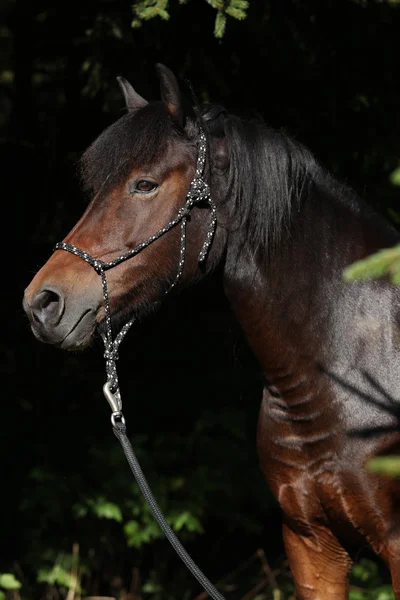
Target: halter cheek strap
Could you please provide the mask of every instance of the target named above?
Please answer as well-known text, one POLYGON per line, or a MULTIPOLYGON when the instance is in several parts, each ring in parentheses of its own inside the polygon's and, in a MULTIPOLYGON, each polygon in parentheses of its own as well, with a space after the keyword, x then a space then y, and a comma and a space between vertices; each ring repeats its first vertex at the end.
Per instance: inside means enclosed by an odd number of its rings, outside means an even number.
POLYGON ((122 407, 116 364, 118 357, 118 348, 134 321, 134 317, 125 324, 115 338, 112 337, 111 312, 106 275, 106 271, 134 257, 151 244, 180 223, 181 229, 179 258, 176 276, 165 293, 169 293, 177 284, 180 280, 183 272, 186 250, 186 224, 192 208, 198 203, 207 203, 211 213, 211 218, 203 245, 197 260, 202 263, 206 258, 212 242, 217 224, 216 211, 216 206, 211 197, 209 185, 203 179, 206 156, 207 142, 204 132, 200 129, 198 145, 198 153, 195 176, 190 184, 185 204, 178 212, 177 216, 164 227, 149 238, 126 253, 109 262, 93 257, 88 253, 80 248, 70 243, 62 242, 56 244, 55 250, 63 250, 71 253, 85 261, 101 276, 104 302, 106 331, 102 336, 105 348, 104 356, 106 360, 107 381, 103 389, 105 395, 114 413, 121 413, 122 407))

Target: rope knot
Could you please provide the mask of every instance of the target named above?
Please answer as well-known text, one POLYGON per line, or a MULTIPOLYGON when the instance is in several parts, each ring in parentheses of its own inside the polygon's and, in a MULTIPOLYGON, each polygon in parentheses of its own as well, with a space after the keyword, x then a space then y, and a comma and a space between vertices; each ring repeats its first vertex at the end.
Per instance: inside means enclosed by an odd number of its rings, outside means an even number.
POLYGON ((202 177, 197 177, 192 181, 189 192, 188 196, 189 200, 192 205, 203 201, 210 202, 210 189, 208 184, 204 181, 202 177))
POLYGON ((94 259, 92 263, 91 262, 92 266, 99 275, 101 275, 104 270, 105 263, 102 260, 98 259, 94 259))
POLYGON ((192 207, 186 206, 185 206, 178 210, 178 218, 188 218, 190 214, 190 208, 192 207))
POLYGON ((106 360, 107 361, 113 361, 113 362, 117 361, 119 357, 117 349, 111 348, 106 348, 105 352, 104 353, 104 357, 106 360))

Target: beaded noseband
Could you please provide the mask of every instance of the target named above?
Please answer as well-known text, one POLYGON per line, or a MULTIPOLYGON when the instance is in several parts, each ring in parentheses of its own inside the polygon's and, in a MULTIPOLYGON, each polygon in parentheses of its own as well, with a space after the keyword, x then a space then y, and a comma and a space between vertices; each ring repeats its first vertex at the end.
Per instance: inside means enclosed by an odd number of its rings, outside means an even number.
POLYGON ((206 155, 207 141, 204 132, 200 129, 198 145, 198 153, 195 176, 190 184, 185 204, 178 212, 177 216, 164 227, 145 241, 112 261, 106 262, 98 258, 93 257, 85 251, 74 245, 66 242, 56 243, 55 250, 63 250, 71 253, 88 263, 101 276, 104 302, 106 331, 102 336, 105 348, 104 356, 106 360, 107 381, 103 389, 106 397, 109 402, 114 413, 121 413, 122 403, 119 388, 116 361, 118 357, 118 348, 135 319, 134 317, 127 322, 113 340, 112 334, 110 305, 106 275, 106 271, 135 256, 151 244, 180 223, 181 227, 180 249, 177 273, 173 281, 165 293, 169 293, 178 283, 182 275, 185 261, 186 241, 186 224, 192 208, 197 204, 204 202, 208 204, 211 214, 211 218, 205 240, 198 258, 199 264, 205 260, 212 242, 216 227, 216 206, 211 197, 209 185, 204 181, 203 177, 206 155))

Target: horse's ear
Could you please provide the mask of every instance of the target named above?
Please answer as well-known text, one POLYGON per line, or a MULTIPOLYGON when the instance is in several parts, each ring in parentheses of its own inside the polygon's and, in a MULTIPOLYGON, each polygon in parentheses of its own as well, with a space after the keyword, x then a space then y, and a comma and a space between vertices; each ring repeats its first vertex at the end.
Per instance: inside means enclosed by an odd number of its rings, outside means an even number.
POLYGON ((117 77, 117 80, 123 93, 128 111, 129 112, 134 111, 148 104, 148 102, 144 99, 136 92, 132 86, 125 78, 121 77, 117 77))
POLYGON ((173 72, 163 64, 157 63, 156 68, 160 80, 161 90, 161 98, 163 103, 167 109, 173 120, 183 128, 189 111, 188 105, 181 93, 178 82, 173 72))
POLYGON ((214 138, 212 142, 213 150, 212 158, 213 164, 218 170, 222 171, 226 171, 229 165, 229 153, 228 149, 227 140, 225 136, 223 137, 218 137, 214 138))

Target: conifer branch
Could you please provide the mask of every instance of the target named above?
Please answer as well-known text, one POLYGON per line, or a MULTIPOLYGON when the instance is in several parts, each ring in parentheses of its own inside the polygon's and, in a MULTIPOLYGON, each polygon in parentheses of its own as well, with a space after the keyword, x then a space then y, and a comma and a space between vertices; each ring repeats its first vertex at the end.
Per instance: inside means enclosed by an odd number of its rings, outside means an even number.
MULTIPOLYGON (((214 32, 215 37, 222 38, 225 32, 227 20, 227 16, 239 20, 244 20, 247 15, 247 11, 249 7, 249 0, 206 0, 217 12, 215 21, 214 32)), ((164 20, 168 20, 170 17, 168 10, 168 0, 141 0, 134 3, 132 7, 134 15, 132 22, 132 27, 136 28, 141 26, 143 21, 149 20, 155 17, 159 17, 164 20)), ((178 0, 179 4, 185 4, 188 0, 178 0)))

